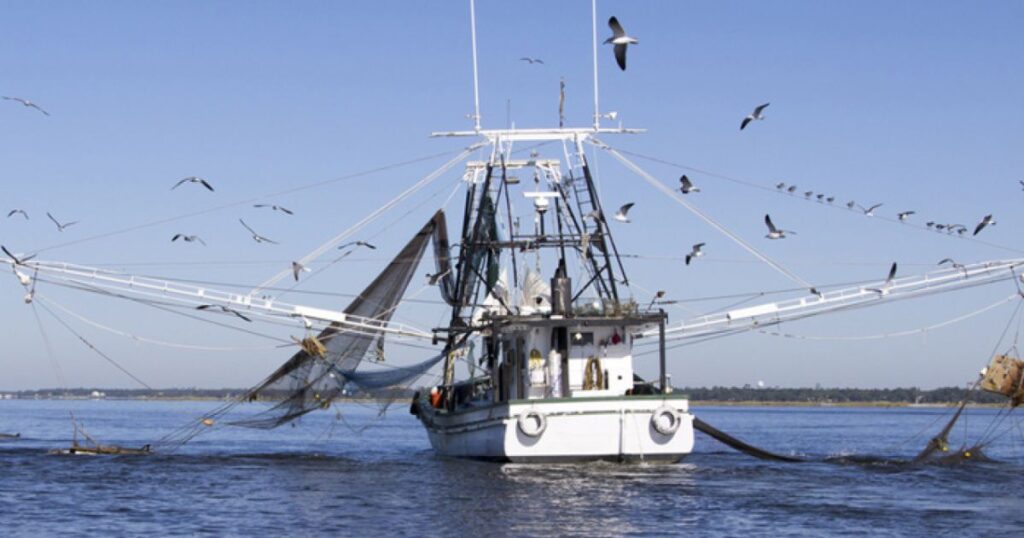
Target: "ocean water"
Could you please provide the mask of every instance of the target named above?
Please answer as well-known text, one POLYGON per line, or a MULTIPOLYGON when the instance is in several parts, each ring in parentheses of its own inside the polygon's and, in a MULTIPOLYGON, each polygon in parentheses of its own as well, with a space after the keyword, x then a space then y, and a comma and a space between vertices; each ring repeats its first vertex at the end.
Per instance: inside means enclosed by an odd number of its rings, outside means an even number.
MULTIPOLYGON (((47 450, 67 445, 72 432, 69 411, 100 441, 134 447, 154 441, 218 405, 212 402, 102 401, 0 401, 0 432, 21 432, 22 439, 0 441, 0 536, 240 535, 261 536, 385 535, 390 536, 621 536, 625 535, 776 536, 1019 536, 1024 526, 1024 427, 1018 414, 1000 422, 987 455, 997 461, 908 467, 883 460, 912 457, 941 426, 948 409, 809 408, 694 408, 695 414, 719 428, 768 450, 811 457, 811 463, 778 463, 751 459, 698 433, 696 451, 680 464, 501 465, 435 457, 418 422, 398 403, 381 416, 377 407, 346 404, 305 418, 300 425, 268 431, 216 427, 176 451, 145 456, 92 457, 48 455, 47 450), (834 462, 834 458, 853 455, 882 458, 870 464, 834 462)), ((982 437, 997 418, 996 409, 971 410, 950 437, 953 446, 982 437)))

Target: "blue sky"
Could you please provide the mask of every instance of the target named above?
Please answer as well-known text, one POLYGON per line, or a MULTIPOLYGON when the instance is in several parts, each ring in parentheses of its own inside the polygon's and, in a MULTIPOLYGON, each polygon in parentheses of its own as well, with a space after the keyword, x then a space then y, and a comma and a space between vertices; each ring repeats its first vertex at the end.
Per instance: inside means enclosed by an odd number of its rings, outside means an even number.
MULTIPOLYGON (((438 158, 367 176, 344 179, 352 173, 461 148, 466 141, 429 139, 429 131, 468 128, 472 99, 467 2, 181 2, 7 2, 0 24, 0 94, 32 98, 52 116, 0 100, 0 209, 25 208, 32 220, 0 219, 0 242, 17 251, 41 251, 40 258, 100 265, 145 274, 235 284, 257 284, 352 224, 444 161, 438 158), (217 192, 169 187, 190 174, 211 179, 217 192), (239 216, 282 245, 256 245, 236 222, 239 216), (254 198, 290 207, 295 217, 253 209, 254 198), (170 244, 174 233, 199 233, 210 246, 170 244), (47 211, 78 224, 59 234, 44 216, 47 211), (84 242, 89 238, 162 220, 171 221, 84 242), (322 186, 276 196, 267 195, 330 180, 322 186)), ((616 110, 625 126, 647 128, 645 136, 606 138, 616 147, 768 187, 782 181, 867 205, 881 202, 880 217, 915 209, 917 219, 972 224, 992 212, 1000 223, 979 236, 995 246, 950 237, 686 171, 703 189, 694 202, 807 280, 825 284, 882 277, 893 260, 905 275, 928 270, 944 256, 973 261, 1022 255, 1019 181, 1024 179, 1024 5, 1019 2, 604 2, 599 2, 599 36, 610 34, 603 21, 614 14, 641 43, 629 50, 629 71, 616 69, 609 46, 599 52, 602 110, 616 110), (763 241, 763 214, 800 233, 784 241, 763 241), (766 120, 739 132, 739 120, 761 102, 771 102, 766 120)), ((873 341, 806 340, 751 334, 673 350, 670 369, 678 385, 724 385, 933 386, 963 383, 988 360, 1015 304, 926 335, 873 341)), ((558 80, 567 79, 569 124, 590 124, 590 2, 488 2, 477 5, 482 113, 485 126, 503 127, 508 116, 522 128, 556 123, 558 80), (521 56, 543 57, 545 65, 526 65, 521 56)), ((779 289, 792 285, 639 180, 605 154, 593 158, 606 206, 635 201, 633 223, 615 227, 617 242, 635 258, 627 266, 638 300, 657 288, 680 300, 779 289), (678 258, 701 241, 708 243, 707 256, 687 269, 678 258)), ((151 386, 244 386, 256 382, 291 353, 258 339, 134 305, 57 289, 40 289, 54 301, 95 321, 133 334, 196 345, 238 348, 229 352, 186 351, 142 344, 72 321, 73 327, 151 386)), ((0 321, 8 334, 0 360, 0 390, 69 385, 134 386, 132 381, 85 348, 42 310, 45 340, 15 278, 0 279, 0 321), (53 368, 44 342, 50 342, 60 370, 53 368)), ((797 336, 860 336, 925 327, 983 307, 1013 292, 1008 284, 786 325, 782 331, 797 336)), ((303 290, 354 293, 361 289, 458 184, 453 172, 367 231, 383 248, 338 265, 303 284, 303 290)), ((427 328, 443 319, 440 307, 420 303, 402 317, 427 328)), ((638 159, 642 165, 671 185, 683 170, 638 159)), ((346 298, 291 295, 287 300, 341 308, 346 298)), ((652 376, 654 362, 642 357, 640 372, 652 376)), ((695 311, 672 308, 674 322, 695 311)), ((416 359, 409 350, 396 352, 396 361, 416 359)), ((724 305, 688 304, 697 311, 724 305)))

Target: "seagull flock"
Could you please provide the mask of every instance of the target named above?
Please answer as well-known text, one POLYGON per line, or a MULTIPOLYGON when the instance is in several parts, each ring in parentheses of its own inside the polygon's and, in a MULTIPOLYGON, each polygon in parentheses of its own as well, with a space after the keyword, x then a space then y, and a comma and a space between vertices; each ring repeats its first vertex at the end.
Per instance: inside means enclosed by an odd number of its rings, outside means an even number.
MULTIPOLYGON (((627 34, 616 16, 611 16, 607 23, 613 34, 603 42, 613 45, 614 58, 621 70, 625 72, 628 46, 640 44, 637 39, 627 34)), ((949 234, 965 235, 969 230, 965 225, 928 221, 925 228, 949 234)), ((770 240, 783 239, 797 232, 776 227, 768 213, 763 218, 768 231, 765 237, 770 240)), ((753 122, 765 120, 764 110, 771 104, 766 102, 755 107, 740 123, 741 132, 753 122)), ((212 192, 216 191, 209 181, 199 176, 188 176, 176 182, 170 189, 174 190, 185 184, 196 184, 212 192)), ((865 207, 851 200, 845 205, 848 210, 861 212, 865 217, 872 217, 884 203, 878 203, 865 207)), ((47 116, 51 115, 37 104, 27 99, 11 96, 0 96, 4 99, 38 111, 47 116)), ((684 173, 679 180, 679 189, 683 196, 701 191, 684 173)), ((835 197, 809 190, 803 192, 804 198, 831 205, 836 201, 835 197)), ((171 242, 199 243, 205 247, 206 243, 199 235, 178 233, 171 238, 171 242)), ((612 218, 619 222, 630 224, 628 213, 636 203, 630 202, 622 205, 612 218)), ((684 258, 686 265, 690 265, 691 261, 704 255, 703 247, 707 244, 703 242, 693 245, 684 258)), ((279 244, 258 233, 240 217, 239 223, 249 232, 256 243, 279 244)), ((869 289, 883 295, 888 292, 897 269, 897 264, 893 263, 887 278, 881 287, 869 289)), ((983 217, 975 226, 972 236, 976 236, 987 227, 997 225, 992 214, 983 217)), ((355 248, 362 247, 376 249, 375 245, 362 241, 356 241, 340 245, 337 249, 348 249, 341 257, 349 255, 355 248)), ((294 215, 293 211, 275 204, 255 204, 253 208, 265 208, 288 215, 294 215)), ((775 185, 777 191, 792 195, 797 193, 799 187, 780 182, 775 185)), ((79 221, 61 222, 47 211, 47 216, 61 232, 79 221)), ((294 279, 298 282, 300 273, 310 271, 305 265, 293 261, 291 265, 294 279)), ((16 207, 8 212, 7 219, 19 214, 26 220, 30 220, 28 212, 16 207)), ((518 59, 531 65, 543 65, 544 61, 538 57, 525 56, 518 59)), ((896 213, 898 221, 904 223, 917 212, 911 210, 896 213)), ((2 251, 18 264, 28 260, 32 255, 19 260, 4 247, 2 251)), ((950 258, 944 258, 938 265, 950 264, 955 268, 964 268, 950 258)), ((428 275, 428 284, 435 285, 442 274, 428 275)), ((236 311, 223 307, 218 307, 225 312, 234 314, 247 321, 251 321, 236 311)), ((600 218, 599 210, 583 217, 596 220, 600 218)), ((200 305, 199 310, 213 307, 213 305, 200 305)), ((1024 190, 1024 180, 1019 180, 1020 185, 1024 190)), ((821 295, 816 289, 812 288, 813 293, 821 295)))
MULTIPOLYGON (((179 180, 171 186, 170 190, 174 190, 183 185, 192 184, 200 186, 210 192, 216 192, 210 181, 198 176, 188 176, 179 180)), ((199 235, 178 232, 171 237, 170 242, 195 243, 206 246, 206 241, 199 235)), ((240 217, 239 222, 249 233, 256 243, 280 244, 278 242, 258 233, 240 217)), ((76 221, 62 221, 49 212, 45 212, 46 216, 56 227, 59 232, 63 232, 70 227, 80 222, 76 221)), ((341 256, 346 257, 354 248, 363 247, 376 250, 376 246, 364 241, 354 241, 340 246, 339 249, 350 249, 341 256)), ((280 205, 260 203, 252 206, 256 208, 263 208, 289 215, 294 215, 293 211, 280 205)), ((20 265, 34 257, 35 254, 18 258, 5 247, 0 245, 3 251, 16 265, 20 265)), ((294 278, 297 282, 301 273, 311 271, 301 263, 292 261, 291 265, 294 278)), ((8 211, 7 219, 19 215, 26 221, 31 220, 27 211, 21 208, 15 208, 8 211)), ((224 312, 233 314, 247 321, 251 321, 236 311, 210 305, 202 305, 197 309, 204 310, 210 308, 217 308, 224 312)), ((50 115, 30 101, 19 98, 3 97, 4 99, 17 101, 25 106, 37 108, 45 114, 50 115)))

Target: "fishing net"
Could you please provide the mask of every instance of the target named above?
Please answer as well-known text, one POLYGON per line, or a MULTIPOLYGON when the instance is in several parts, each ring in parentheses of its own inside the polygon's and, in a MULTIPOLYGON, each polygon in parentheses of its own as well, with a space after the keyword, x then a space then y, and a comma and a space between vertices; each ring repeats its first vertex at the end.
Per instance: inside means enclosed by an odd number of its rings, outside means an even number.
POLYGON ((273 401, 271 407, 253 416, 231 421, 232 425, 264 429, 274 428, 318 409, 325 409, 348 388, 372 391, 401 385, 413 381, 439 362, 440 356, 410 366, 370 372, 356 371, 367 356, 382 353, 384 336, 383 329, 391 318, 407 288, 412 276, 424 253, 427 243, 444 220, 443 212, 438 211, 371 284, 344 310, 344 314, 367 321, 358 325, 333 323, 317 335, 302 339, 301 349, 260 384, 245 394, 244 401, 273 401))

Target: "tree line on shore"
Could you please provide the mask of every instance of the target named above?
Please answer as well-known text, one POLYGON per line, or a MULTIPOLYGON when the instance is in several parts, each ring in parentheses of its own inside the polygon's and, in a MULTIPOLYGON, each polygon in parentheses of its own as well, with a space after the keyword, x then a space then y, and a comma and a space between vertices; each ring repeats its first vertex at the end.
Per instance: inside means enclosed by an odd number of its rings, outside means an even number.
MULTIPOLYGON (((741 387, 697 387, 675 388, 675 392, 686 394, 691 400, 713 402, 775 402, 798 403, 862 403, 881 402, 897 404, 947 404, 961 401, 967 392, 964 388, 946 387, 927 390, 913 387, 907 388, 866 389, 860 388, 761 388, 749 386, 741 387)), ((111 399, 228 399, 241 396, 246 390, 225 388, 217 389, 187 388, 152 389, 118 389, 75 388, 71 389, 45 389, 8 392, 16 399, 96 398, 98 394, 111 399)), ((393 389, 371 393, 359 392, 348 394, 348 398, 376 398, 399 399, 411 398, 414 391, 410 389, 393 389)), ((972 402, 1000 404, 1007 400, 1003 396, 974 390, 969 396, 972 402)))
MULTIPOLYGON (((726 387, 716 386, 708 388, 683 388, 675 390, 687 394, 691 400, 718 402, 782 402, 805 403, 861 403, 882 402, 898 404, 947 404, 961 401, 968 392, 963 388, 947 387, 925 390, 913 387, 907 388, 868 389, 856 388, 786 388, 726 387)), ((974 390, 968 398, 973 402, 998 404, 1007 401, 1004 396, 974 390)))

